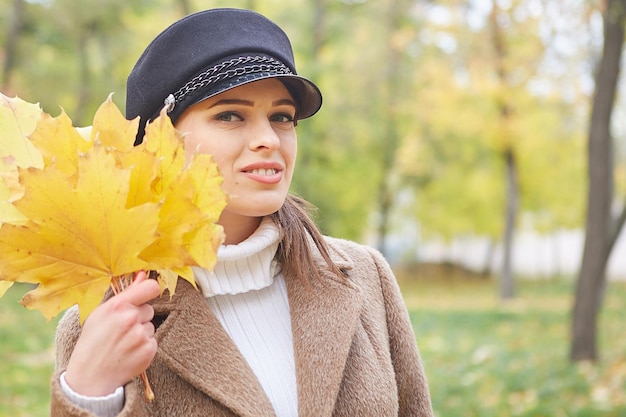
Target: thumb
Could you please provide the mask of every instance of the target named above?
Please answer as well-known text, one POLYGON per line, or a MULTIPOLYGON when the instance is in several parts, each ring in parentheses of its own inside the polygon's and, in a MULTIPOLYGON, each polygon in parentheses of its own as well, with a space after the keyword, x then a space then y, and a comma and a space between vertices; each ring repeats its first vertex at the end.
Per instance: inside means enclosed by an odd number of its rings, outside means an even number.
POLYGON ((147 271, 142 270, 136 273, 131 286, 143 281, 144 281, 149 278, 146 272, 147 271))
POLYGON ((122 300, 134 305, 137 306, 141 305, 157 297, 160 293, 160 286, 156 280, 148 279, 147 275, 145 271, 138 272, 134 281, 129 287, 118 295, 122 300))

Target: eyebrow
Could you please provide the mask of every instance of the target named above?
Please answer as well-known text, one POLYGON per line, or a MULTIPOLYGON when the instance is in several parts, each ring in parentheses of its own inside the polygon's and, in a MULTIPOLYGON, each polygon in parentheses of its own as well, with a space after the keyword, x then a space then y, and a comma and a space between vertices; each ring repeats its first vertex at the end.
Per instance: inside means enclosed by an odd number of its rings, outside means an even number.
MULTIPOLYGON (((212 104, 209 108, 211 108, 222 105, 242 105, 252 107, 255 103, 249 100, 241 99, 222 99, 212 104)), ((273 102, 272 103, 273 106, 288 105, 292 106, 295 108, 296 106, 294 101, 290 99, 280 99, 273 102)))
POLYGON ((296 106, 294 101, 290 99, 279 99, 281 100, 277 100, 272 103, 274 106, 285 105, 289 105, 294 107, 295 108, 296 106))

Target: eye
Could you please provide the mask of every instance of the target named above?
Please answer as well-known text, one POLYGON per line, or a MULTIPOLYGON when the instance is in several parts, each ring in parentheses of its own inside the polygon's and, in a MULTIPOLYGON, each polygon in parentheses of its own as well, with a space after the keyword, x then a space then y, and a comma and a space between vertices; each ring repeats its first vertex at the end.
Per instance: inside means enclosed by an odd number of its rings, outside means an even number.
POLYGON ((243 121, 243 117, 237 113, 236 112, 228 111, 229 112, 224 112, 217 114, 214 118, 219 121, 230 122, 234 122, 243 121))
POLYGON ((287 113, 277 113, 271 117, 271 121, 281 123, 293 123, 295 126, 295 116, 291 114, 287 113))

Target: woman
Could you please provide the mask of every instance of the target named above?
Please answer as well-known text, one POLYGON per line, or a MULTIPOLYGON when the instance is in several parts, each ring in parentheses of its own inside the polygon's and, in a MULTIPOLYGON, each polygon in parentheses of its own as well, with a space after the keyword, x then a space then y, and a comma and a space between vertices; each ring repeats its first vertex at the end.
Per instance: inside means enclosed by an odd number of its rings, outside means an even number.
POLYGON ((57 332, 57 370, 52 380, 52 416, 428 416, 432 416, 429 392, 408 315, 390 268, 378 252, 351 242, 323 237, 307 215, 305 202, 288 194, 295 163, 297 146, 295 127, 298 120, 312 116, 321 106, 321 94, 312 82, 296 74, 291 46, 283 31, 264 17, 248 10, 214 9, 188 16, 165 30, 149 45, 130 74, 127 85, 127 118, 141 117, 141 129, 166 106, 173 123, 185 136, 185 153, 212 153, 224 178, 223 188, 231 197, 219 221, 227 236, 214 271, 194 269, 200 292, 182 280, 173 297, 158 297, 159 286, 140 272, 132 287, 102 303, 79 328, 77 311, 66 312, 57 332), (146 370, 156 399, 145 401, 140 374, 146 370))

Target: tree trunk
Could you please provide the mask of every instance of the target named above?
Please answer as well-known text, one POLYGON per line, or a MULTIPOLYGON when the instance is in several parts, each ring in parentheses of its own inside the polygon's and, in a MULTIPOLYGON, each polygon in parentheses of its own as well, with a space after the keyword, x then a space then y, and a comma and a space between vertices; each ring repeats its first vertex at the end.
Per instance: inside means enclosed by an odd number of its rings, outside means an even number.
POLYGON ((192 13, 192 8, 189 0, 178 0, 178 4, 183 15, 184 16, 186 16, 192 13))
POLYGON ((504 158, 506 165, 507 202, 506 206, 505 223, 505 229, 503 241, 503 263, 500 295, 502 300, 510 299, 515 296, 515 283, 512 258, 513 243, 515 228, 515 223, 518 209, 519 193, 517 173, 517 166, 514 153, 512 149, 508 149, 505 153, 504 158))
POLYGON ((563 274, 561 267, 561 258, 560 254, 561 250, 561 246, 558 234, 554 235, 550 238, 552 245, 553 252, 552 263, 554 266, 554 270, 548 272, 548 275, 555 276, 559 279, 563 274))
POLYGON ((384 113, 385 132, 382 141, 382 163, 381 176, 378 188, 378 208, 379 218, 377 234, 378 238, 377 247, 384 255, 388 255, 387 240, 390 227, 391 210, 393 206, 394 188, 392 183, 396 154, 400 140, 396 126, 398 122, 396 115, 400 91, 400 51, 393 44, 392 40, 395 30, 400 27, 400 23, 402 8, 399 0, 390 1, 386 25, 387 35, 387 52, 385 82, 386 88, 384 100, 385 104, 384 113))
POLYGON ((20 33, 23 25, 24 7, 24 0, 13 0, 13 6, 12 17, 7 29, 8 29, 4 54, 5 58, 3 66, 2 81, 0 84, 0 90, 7 94, 10 87, 13 71, 16 65, 17 51, 17 45, 20 33))
POLYGON ((492 267, 496 245, 496 242, 489 236, 487 244, 487 248, 484 260, 483 266, 480 273, 483 276, 487 277, 492 275, 492 267))
POLYGON ((623 215, 614 223, 611 219, 611 207, 613 196, 613 147, 610 129, 612 112, 620 69, 620 63, 624 38, 624 19, 626 15, 626 3, 622 0, 607 0, 603 14, 604 28, 604 43, 602 55, 595 77, 595 87, 588 138, 588 207, 586 223, 586 236, 573 311, 570 357, 571 361, 598 360, 598 355, 596 343, 597 333, 597 317, 601 308, 606 278, 606 266, 610 253, 623 220, 623 215))
POLYGON ((84 122, 87 116, 86 112, 91 94, 90 91, 91 78, 88 51, 88 42, 90 30, 85 30, 79 38, 78 43, 79 82, 78 99, 74 119, 80 123, 84 122))
POLYGON ((519 203, 519 189, 516 156, 512 134, 508 128, 512 114, 511 107, 507 101, 508 75, 505 63, 507 52, 503 36, 503 32, 498 22, 499 8, 494 0, 492 4, 492 10, 490 16, 490 24, 496 74, 498 81, 498 113, 499 118, 497 122, 501 127, 501 135, 500 139, 503 149, 502 154, 506 172, 505 181, 507 192, 506 196, 505 223, 503 238, 503 261, 501 274, 500 295, 503 300, 512 299, 515 295, 515 288, 512 256, 516 221, 519 203))
MULTIPOLYGON (((319 62, 321 51, 328 39, 326 25, 328 9, 327 0, 315 0, 312 5, 313 11, 310 24, 312 36, 308 38, 310 41, 307 51, 306 61, 310 63, 307 69, 307 77, 316 84, 320 85, 319 73, 317 67, 314 63, 319 62)), ((324 154, 326 135, 319 135, 315 136, 313 125, 313 120, 298 125, 298 136, 301 138, 312 138, 299 144, 298 161, 298 169, 301 176, 306 175, 307 171, 315 167, 320 158, 320 154, 324 154), (315 146, 309 147, 312 142, 315 142, 315 146)), ((310 198, 313 193, 312 189, 316 186, 307 181, 300 181, 298 192, 306 198, 310 198)), ((252 6, 253 0, 250 0, 248 6, 252 6)), ((323 228, 323 224, 319 226, 323 228)))

